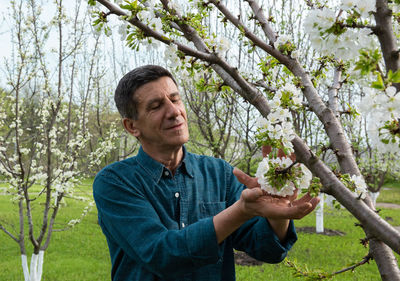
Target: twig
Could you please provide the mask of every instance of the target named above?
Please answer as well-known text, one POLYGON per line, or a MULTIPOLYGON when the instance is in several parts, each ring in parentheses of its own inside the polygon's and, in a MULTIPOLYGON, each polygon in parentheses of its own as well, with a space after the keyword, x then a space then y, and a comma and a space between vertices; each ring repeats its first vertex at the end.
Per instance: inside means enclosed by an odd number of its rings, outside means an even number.
POLYGON ((294 161, 291 165, 284 169, 280 170, 278 170, 274 171, 278 174, 283 174, 288 172, 292 167, 298 163, 297 161, 294 161))
POLYGON ((350 270, 352 271, 359 266, 360 266, 366 263, 369 263, 370 260, 373 259, 370 253, 363 258, 363 260, 353 265, 338 271, 333 273, 332 275, 336 275, 350 270))

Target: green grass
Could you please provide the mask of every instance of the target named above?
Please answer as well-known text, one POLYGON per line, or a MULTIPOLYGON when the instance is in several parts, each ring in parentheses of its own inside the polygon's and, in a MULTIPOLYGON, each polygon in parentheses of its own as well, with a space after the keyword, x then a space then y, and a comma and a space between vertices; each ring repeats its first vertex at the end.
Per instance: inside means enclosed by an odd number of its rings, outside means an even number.
MULTIPOLYGON (((43 280, 53 280, 57 281, 70 280, 88 281, 97 280, 110 280, 110 260, 106 240, 97 223, 97 216, 95 206, 81 223, 66 231, 53 233, 52 240, 48 249, 45 254, 43 280)), ((299 232, 299 240, 288 254, 288 259, 297 263, 302 269, 321 270, 328 272, 334 272, 362 259, 369 251, 358 242, 365 236, 362 230, 354 225, 357 221, 345 210, 336 211, 325 207, 325 228, 343 231, 345 236, 329 236, 299 232)), ((303 278, 294 278, 292 269, 282 263, 275 265, 264 264, 260 266, 236 266, 237 281, 271 281, 307 280, 303 278)), ((12 281, 17 280, 23 280, 18 244, 10 239, 4 232, 0 231, 0 280, 12 281)), ((354 271, 341 274, 331 280, 360 280, 364 281, 381 280, 376 265, 373 261, 368 264, 361 266, 354 271)), ((62 208, 58 217, 56 227, 63 228, 70 219, 79 217, 87 203, 70 199, 66 199, 67 206, 62 208)), ((16 206, 11 203, 10 196, 2 195, 0 199, 0 221, 11 227, 9 223, 17 221, 16 206)), ((394 184, 388 189, 383 190, 377 202, 386 201, 388 197, 392 199, 399 195, 400 184, 394 184)), ((400 211, 392 209, 383 209, 380 213, 383 218, 390 218, 390 223, 394 225, 400 225, 400 211)), ((297 227, 308 226, 315 226, 315 217, 313 214, 295 223, 297 227)), ((91 193, 91 180, 85 180, 78 190, 79 194, 84 195, 91 193)), ((35 206, 37 211, 41 208, 40 204, 35 206)), ((400 201, 400 199, 390 201, 395 203, 400 201)), ((31 254, 30 247, 27 255, 31 254)))
MULTIPOLYGON (((324 228, 329 229, 338 230, 344 232, 345 236, 328 236, 317 234, 313 234, 298 232, 299 239, 287 256, 289 261, 293 261, 304 270, 308 268, 311 271, 322 271, 330 273, 336 272, 343 268, 347 267, 351 264, 360 261, 369 251, 358 242, 366 236, 361 228, 354 225, 357 221, 350 213, 345 210, 332 210, 325 207, 324 212, 324 228)), ((248 281, 257 280, 262 281, 272 280, 276 281, 293 280, 308 280, 304 277, 300 278, 293 277, 293 270, 283 263, 275 265, 263 264, 264 265, 254 267, 242 266, 236 266, 237 281, 248 281)), ((359 267, 353 272, 349 271, 335 276, 330 280, 339 281, 370 281, 381 280, 377 267, 373 260, 369 263, 359 267)), ((384 202, 400 204, 400 182, 385 185, 385 189, 381 190, 377 202, 384 202)), ((389 223, 395 226, 400 226, 400 210, 383 208, 380 212, 381 217, 387 219, 389 223)), ((315 226, 315 214, 312 214, 295 223, 296 227, 315 226)), ((395 254, 399 262, 399 255, 395 254)))
MULTIPOLYGON (((97 212, 94 206, 81 223, 69 230, 58 232, 53 232, 49 248, 45 253, 44 260, 43 276, 42 280, 66 281, 75 280, 110 280, 110 260, 106 240, 97 222, 97 212)), ((20 252, 18 244, 9 237, 4 232, 0 231, 0 280, 11 281, 23 280, 20 252)), ((70 199, 66 199, 67 206, 62 207, 57 218, 55 227, 59 229, 64 228, 71 219, 75 219, 80 217, 85 206, 87 206, 87 202, 78 201, 70 199)), ((11 222, 17 223, 18 219, 17 214, 17 206, 10 201, 11 197, 2 195, 0 198, 0 222, 5 223, 12 230, 11 222)), ((77 195, 84 195, 91 194, 90 182, 84 181, 78 190, 77 195)), ((32 251, 31 247, 27 247, 28 253, 28 262, 32 251)), ((37 210, 42 206, 37 204, 33 207, 37 210)), ((38 223, 38 217, 34 220, 38 223)))
POLYGON ((381 192, 378 198, 378 202, 392 203, 400 205, 400 182, 389 182, 391 183, 387 183, 382 187, 381 192))
MULTIPOLYGON (((354 225, 357 221, 346 210, 326 210, 324 218, 325 226, 323 227, 344 232, 345 236, 329 236, 312 233, 314 234, 298 232, 299 239, 288 255, 288 260, 295 261, 303 270, 308 269, 312 271, 318 270, 332 273, 344 268, 353 263, 359 262, 369 251, 358 242, 366 236, 362 230, 354 225)), ((306 280, 306 278, 297 278, 293 277, 293 270, 281 263, 277 265, 264 264, 258 267, 236 266, 237 279, 242 281, 261 280, 306 280)), ((338 275, 330 280, 360 280, 358 281, 380 280, 379 273, 375 263, 373 261, 358 268, 353 272, 347 272, 338 275)), ((398 211, 394 210, 385 209, 381 211, 382 216, 395 218, 392 222, 396 225, 400 225, 400 215, 398 211)), ((306 226, 315 226, 315 216, 311 215, 295 223, 297 227, 306 226)))

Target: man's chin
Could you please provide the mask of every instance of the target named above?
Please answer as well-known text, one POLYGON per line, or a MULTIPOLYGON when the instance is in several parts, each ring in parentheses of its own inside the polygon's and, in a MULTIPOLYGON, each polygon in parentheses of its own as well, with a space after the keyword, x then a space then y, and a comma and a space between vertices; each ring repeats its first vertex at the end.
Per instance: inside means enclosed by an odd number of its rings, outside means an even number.
POLYGON ((180 137, 174 137, 176 138, 170 137, 172 138, 166 141, 168 141, 170 145, 179 146, 181 146, 188 142, 189 138, 187 137, 182 136, 180 137))

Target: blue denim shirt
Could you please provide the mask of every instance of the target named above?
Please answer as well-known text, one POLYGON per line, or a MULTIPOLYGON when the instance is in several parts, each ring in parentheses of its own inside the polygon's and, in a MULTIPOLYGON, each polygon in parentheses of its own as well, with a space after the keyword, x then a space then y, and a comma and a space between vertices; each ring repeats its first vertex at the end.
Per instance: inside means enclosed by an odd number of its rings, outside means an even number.
POLYGON ((248 221, 232 234, 222 243, 218 245, 212 217, 238 200, 244 186, 238 182, 232 172, 233 168, 224 160, 187 153, 184 147, 184 157, 174 176, 168 169, 145 153, 141 148, 137 156, 111 164, 98 173, 93 184, 94 196, 98 211, 99 223, 107 239, 112 263, 112 280, 138 280, 142 281, 153 280, 199 280, 209 281, 218 280, 235 280, 233 248, 244 251, 257 259, 271 263, 281 262, 297 238, 292 221, 285 242, 281 244, 265 218, 257 217, 248 221))

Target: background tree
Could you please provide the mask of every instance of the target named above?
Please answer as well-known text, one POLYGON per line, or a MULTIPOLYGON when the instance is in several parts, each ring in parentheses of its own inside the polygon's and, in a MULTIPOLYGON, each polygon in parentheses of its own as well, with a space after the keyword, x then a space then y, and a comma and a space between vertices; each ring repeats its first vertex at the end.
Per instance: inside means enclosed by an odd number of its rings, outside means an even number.
POLYGON ((211 155, 218 158, 222 158, 235 165, 242 164, 245 171, 250 172, 251 168, 251 159, 258 150, 255 140, 255 118, 250 106, 247 104, 237 100, 237 96, 233 93, 229 87, 223 86, 223 80, 218 84, 215 80, 219 77, 212 77, 212 72, 196 79, 184 81, 182 78, 186 106, 187 104, 191 135, 191 139, 189 145, 193 150, 203 154, 211 155), (221 89, 213 89, 216 86, 221 89))
POLYGON ((41 280, 44 254, 50 243, 53 231, 71 228, 81 220, 90 209, 93 203, 89 196, 74 193, 75 186, 81 178, 102 162, 115 145, 116 134, 115 127, 116 117, 108 114, 110 110, 106 108, 107 91, 101 86, 104 68, 97 54, 101 38, 85 28, 89 23, 90 18, 81 1, 68 2, 70 13, 66 12, 63 0, 58 0, 46 6, 46 11, 42 10, 40 1, 10 1, 9 17, 12 29, 12 56, 5 61, 2 70, 6 73, 0 98, 0 169, 1 179, 8 183, 6 193, 12 195, 14 199, 9 203, 18 205, 19 220, 17 230, 12 222, 0 217, 0 229, 13 240, 18 243, 21 255, 23 272, 25 280, 41 280), (57 223, 61 228, 55 229, 57 214, 67 208, 62 200, 66 198, 88 201, 82 212, 82 216, 72 220, 57 223), (31 246, 33 252, 29 268, 26 254, 31 246), (96 128, 91 128, 88 121, 96 115, 96 128), (109 115, 106 126, 101 120, 104 114, 109 115))

